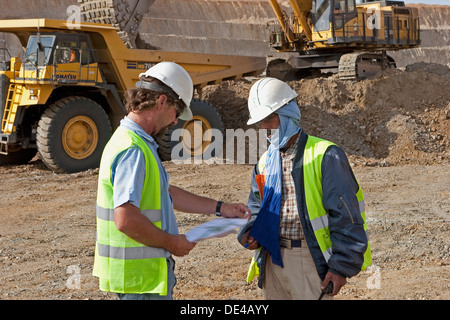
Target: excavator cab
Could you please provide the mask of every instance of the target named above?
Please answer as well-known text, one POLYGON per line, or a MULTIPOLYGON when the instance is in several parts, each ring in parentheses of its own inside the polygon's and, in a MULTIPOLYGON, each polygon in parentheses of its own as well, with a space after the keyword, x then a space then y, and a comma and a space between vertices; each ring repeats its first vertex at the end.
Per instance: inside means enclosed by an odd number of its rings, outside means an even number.
POLYGON ((332 4, 330 0, 317 0, 313 2, 313 6, 311 12, 311 17, 313 29, 316 32, 330 30, 330 18, 333 13, 332 9, 331 11, 332 4))
POLYGON ((342 29, 350 20, 354 19, 357 15, 356 4, 356 0, 334 0, 330 5, 330 12, 332 11, 330 17, 332 29, 336 30, 338 29, 342 29))

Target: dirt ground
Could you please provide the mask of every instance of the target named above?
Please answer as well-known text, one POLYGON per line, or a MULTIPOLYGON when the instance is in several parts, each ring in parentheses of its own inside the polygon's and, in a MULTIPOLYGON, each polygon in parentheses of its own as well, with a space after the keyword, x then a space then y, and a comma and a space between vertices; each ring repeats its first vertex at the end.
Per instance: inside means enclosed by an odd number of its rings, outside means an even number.
MULTIPOLYGON (((335 299, 344 300, 385 300, 389 299, 450 300, 450 168, 449 163, 450 73, 447 67, 432 65, 416 65, 406 70, 396 70, 359 83, 344 83, 335 78, 305 79, 291 84, 299 94, 303 126, 308 133, 330 139, 342 146, 348 155, 356 175, 364 191, 373 262, 372 268, 350 279, 335 299)), ((72 174, 53 174, 36 156, 28 165, 0 167, 0 200, 4 208, 0 216, 0 299, 11 300, 64 299, 96 300, 117 299, 114 294, 100 292, 92 272, 95 238, 95 205, 98 169, 72 174)), ((255 282, 247 284, 245 279, 252 252, 242 248, 233 234, 224 238, 207 240, 199 243, 188 256, 176 259, 177 285, 175 289, 175 299, 263 299, 255 282)), ((230 202, 247 202, 252 164, 179 164, 165 162, 172 183, 195 193, 230 202)), ((226 128, 246 128, 246 98, 252 82, 248 80, 229 82, 206 88, 204 96, 221 111, 226 128)), ((213 217, 176 212, 181 233, 213 217)))

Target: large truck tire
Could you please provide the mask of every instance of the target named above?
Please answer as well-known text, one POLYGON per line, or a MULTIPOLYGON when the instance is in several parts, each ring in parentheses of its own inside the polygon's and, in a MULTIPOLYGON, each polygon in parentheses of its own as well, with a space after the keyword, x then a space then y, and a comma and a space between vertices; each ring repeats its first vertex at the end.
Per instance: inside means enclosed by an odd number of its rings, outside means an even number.
POLYGON ((49 106, 42 115, 38 125, 36 140, 38 151, 45 165, 50 169, 56 172, 60 173, 64 172, 69 173, 77 172, 98 167, 104 147, 109 139, 112 131, 110 122, 106 113, 100 105, 91 99, 79 96, 74 96, 61 99, 49 106))
POLYGON ((211 104, 205 101, 198 99, 193 99, 190 106, 193 114, 193 119, 188 121, 178 120, 176 125, 169 129, 167 133, 155 138, 159 146, 158 150, 161 161, 178 160, 185 160, 194 157, 202 157, 203 160, 207 160, 218 155, 212 143, 214 140, 214 133, 220 132, 223 137, 224 129, 222 120, 219 114, 211 104), (178 152, 174 157, 173 153, 175 147, 178 152), (216 129, 215 132, 208 129, 216 129), (205 138, 205 131, 207 133, 205 138))
POLYGON ((136 48, 136 42, 138 35, 139 26, 145 13, 148 12, 150 6, 155 0, 78 0, 82 13, 83 21, 110 24, 119 28, 118 33, 127 47, 132 48, 136 48))

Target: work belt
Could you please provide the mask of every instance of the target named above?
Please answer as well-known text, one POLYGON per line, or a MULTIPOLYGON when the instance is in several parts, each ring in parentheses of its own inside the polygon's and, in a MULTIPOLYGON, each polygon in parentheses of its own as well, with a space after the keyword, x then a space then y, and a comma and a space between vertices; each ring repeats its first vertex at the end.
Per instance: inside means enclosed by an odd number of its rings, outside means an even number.
POLYGON ((302 247, 302 240, 292 240, 281 238, 280 239, 280 247, 287 248, 287 249, 291 249, 297 247, 302 247))

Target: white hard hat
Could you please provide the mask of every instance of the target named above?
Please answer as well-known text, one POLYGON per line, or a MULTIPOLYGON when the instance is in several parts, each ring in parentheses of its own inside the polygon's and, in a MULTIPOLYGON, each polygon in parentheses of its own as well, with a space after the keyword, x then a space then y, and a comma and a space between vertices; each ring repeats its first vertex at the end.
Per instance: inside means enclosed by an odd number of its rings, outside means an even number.
POLYGON ((250 125, 259 122, 271 114, 275 111, 288 103, 297 96, 297 93, 284 82, 278 79, 268 77, 257 81, 251 88, 249 93, 248 106, 250 115, 247 124, 250 125))
POLYGON ((179 99, 183 101, 186 106, 179 118, 183 120, 191 120, 193 116, 190 108, 190 104, 193 96, 193 83, 191 77, 185 69, 179 65, 173 62, 161 62, 148 69, 145 73, 141 73, 139 76, 140 80, 142 76, 147 77, 152 77, 158 79, 175 92, 179 99))

